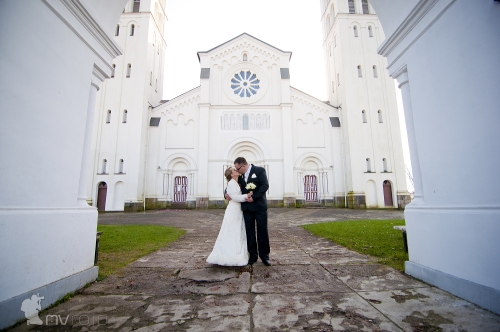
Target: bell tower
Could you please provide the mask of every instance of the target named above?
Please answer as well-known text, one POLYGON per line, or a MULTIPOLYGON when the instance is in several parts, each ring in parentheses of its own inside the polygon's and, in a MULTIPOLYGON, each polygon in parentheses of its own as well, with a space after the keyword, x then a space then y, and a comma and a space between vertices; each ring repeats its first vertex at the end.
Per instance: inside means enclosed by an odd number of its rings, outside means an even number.
POLYGON ((93 156, 94 160, 92 173, 89 177, 92 182, 88 184, 87 197, 92 197, 92 205, 97 206, 99 210, 114 211, 141 211, 144 207, 144 186, 146 181, 145 174, 145 161, 148 153, 147 140, 150 123, 149 115, 150 109, 161 103, 164 75, 165 30, 167 21, 165 0, 130 0, 125 7, 114 32, 114 37, 124 53, 113 60, 111 77, 104 82, 97 96, 93 138, 93 156))
POLYGON ((340 109, 343 144, 343 163, 345 171, 344 179, 346 190, 347 208, 377 208, 386 207, 403 208, 410 200, 406 182, 404 161, 394 81, 390 78, 386 69, 387 65, 385 58, 377 54, 377 48, 384 39, 382 28, 375 12, 367 0, 320 0, 320 12, 323 31, 323 45, 325 60, 329 103, 340 109))

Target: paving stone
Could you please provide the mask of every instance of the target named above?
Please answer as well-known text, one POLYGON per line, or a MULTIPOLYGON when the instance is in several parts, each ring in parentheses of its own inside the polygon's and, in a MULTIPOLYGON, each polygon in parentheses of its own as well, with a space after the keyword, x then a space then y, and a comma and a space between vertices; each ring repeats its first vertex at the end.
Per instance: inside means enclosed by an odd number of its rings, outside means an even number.
POLYGON ((139 268, 141 267, 144 268, 181 268, 185 266, 193 256, 195 253, 191 250, 166 250, 162 251, 158 251, 139 259, 128 266, 139 268))
POLYGON ((369 331, 402 331, 355 293, 328 293, 306 294, 297 293, 295 294, 264 294, 255 296, 255 305, 252 311, 254 326, 254 331, 369 331))
MULTIPOLYGON (((374 263, 374 258, 351 251, 335 243, 315 236, 297 225, 325 220, 345 220, 345 219, 402 219, 402 211, 349 210, 349 209, 268 209, 272 267, 264 266, 260 260, 250 267, 223 267, 206 263, 206 258, 211 252, 223 218, 223 210, 169 210, 133 214, 133 213, 99 214, 99 224, 164 224, 186 229, 188 233, 176 242, 140 259, 102 281, 94 283, 73 298, 39 315, 44 321, 48 315, 93 317, 93 325, 77 319, 63 328, 60 326, 29 326, 24 322, 13 329, 14 331, 500 331, 500 317, 440 290, 426 285, 389 267, 374 263)), ((55 325, 55 316, 48 316, 55 325)))
POLYGON ((176 269, 148 268, 136 268, 129 266, 123 270, 118 274, 113 275, 101 281, 92 284, 81 292, 84 294, 133 294, 140 295, 173 294, 177 293, 176 289, 172 287, 172 283, 178 279, 177 275, 180 270, 176 269))
POLYGON ((466 331, 470 332, 477 331, 500 331, 500 317, 490 312, 441 290, 433 287, 412 289, 376 292, 364 292, 358 293, 364 298, 371 303, 374 307, 400 326, 406 331, 466 331))
POLYGON ((404 289, 430 287, 426 284, 421 282, 387 266, 378 264, 365 264, 361 265, 323 265, 326 269, 336 276, 351 288, 357 291, 374 291, 398 289, 404 289))
POLYGON ((322 292, 326 291, 337 292, 352 292, 348 287, 318 264, 313 264, 309 265, 298 265, 274 266, 270 267, 262 266, 256 266, 253 270, 253 277, 252 292, 257 293, 281 293, 304 292, 322 292))
POLYGON ((318 262, 312 258, 301 250, 299 249, 289 249, 287 250, 272 251, 270 254, 270 259, 272 264, 281 265, 307 265, 318 262))
POLYGON ((338 246, 327 249, 323 249, 316 251, 311 252, 310 256, 318 261, 321 265, 332 264, 352 264, 366 262, 374 262, 375 258, 367 255, 363 255, 349 250, 343 247, 338 246))

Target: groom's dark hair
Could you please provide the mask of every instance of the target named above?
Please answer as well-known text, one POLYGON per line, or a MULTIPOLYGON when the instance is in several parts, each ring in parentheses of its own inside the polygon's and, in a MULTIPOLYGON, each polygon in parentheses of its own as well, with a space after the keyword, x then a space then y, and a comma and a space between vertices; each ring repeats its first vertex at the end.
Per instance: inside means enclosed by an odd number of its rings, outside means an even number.
POLYGON ((239 157, 235 159, 234 164, 245 165, 247 165, 247 162, 245 158, 243 157, 239 157))

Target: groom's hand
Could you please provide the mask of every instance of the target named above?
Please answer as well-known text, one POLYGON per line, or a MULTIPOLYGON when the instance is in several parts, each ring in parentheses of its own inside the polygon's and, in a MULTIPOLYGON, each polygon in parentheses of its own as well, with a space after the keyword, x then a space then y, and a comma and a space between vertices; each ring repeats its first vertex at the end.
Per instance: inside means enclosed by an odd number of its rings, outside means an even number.
POLYGON ((226 193, 225 196, 226 200, 231 201, 231 197, 226 193))
POLYGON ((253 198, 251 197, 247 197, 246 200, 246 202, 253 202, 253 198))

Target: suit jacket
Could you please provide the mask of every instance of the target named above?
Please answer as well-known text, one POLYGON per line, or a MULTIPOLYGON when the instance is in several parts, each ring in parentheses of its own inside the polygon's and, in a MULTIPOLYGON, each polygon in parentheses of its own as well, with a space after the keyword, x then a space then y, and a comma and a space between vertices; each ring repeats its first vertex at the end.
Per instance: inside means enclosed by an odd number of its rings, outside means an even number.
POLYGON ((265 169, 261 167, 256 166, 252 164, 252 165, 248 179, 248 182, 245 182, 244 174, 238 178, 238 182, 240 185, 242 190, 242 194, 246 194, 250 191, 245 188, 248 183, 253 183, 257 186, 255 190, 254 188, 252 197, 254 201, 250 203, 248 202, 241 202, 241 208, 244 212, 245 210, 254 211, 263 211, 267 210, 267 202, 266 193, 269 187, 269 185, 265 169))

